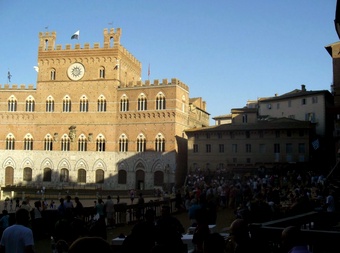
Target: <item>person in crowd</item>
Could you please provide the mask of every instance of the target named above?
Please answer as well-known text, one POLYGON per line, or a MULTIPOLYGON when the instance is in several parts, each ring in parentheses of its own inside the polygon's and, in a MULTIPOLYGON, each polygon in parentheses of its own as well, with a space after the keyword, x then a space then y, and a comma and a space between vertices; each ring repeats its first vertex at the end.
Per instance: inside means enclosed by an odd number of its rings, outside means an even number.
POLYGON ((65 216, 66 209, 64 203, 64 198, 60 198, 59 201, 60 202, 59 205, 57 209, 59 218, 64 218, 65 216))
POLYGON ((10 226, 4 230, 0 243, 0 253, 22 252, 29 253, 34 253, 34 243, 33 234, 32 230, 28 226, 30 217, 29 215, 29 211, 25 209, 21 208, 16 211, 15 216, 16 223, 14 225, 10 226))
POLYGON ((130 234, 125 238, 122 247, 122 253, 138 252, 143 253, 149 253, 155 245, 156 240, 155 213, 153 209, 148 209, 145 213, 145 220, 142 220, 135 224, 132 229, 130 234))
POLYGON ((133 189, 131 189, 129 193, 130 195, 131 204, 133 204, 135 197, 135 190, 133 189))
POLYGON ((44 226, 43 221, 41 203, 40 201, 35 201, 34 203, 34 207, 31 212, 32 228, 33 234, 35 239, 41 239, 43 235, 44 226))
POLYGON ((73 213, 74 209, 74 207, 72 199, 70 195, 67 195, 65 201, 64 199, 65 215, 68 219, 72 219, 74 215, 73 213))
POLYGON ((281 238, 282 242, 283 252, 290 253, 311 253, 308 249, 307 245, 299 227, 295 226, 288 226, 282 231, 281 238))
POLYGON ((198 202, 196 198, 193 198, 191 201, 191 202, 188 212, 188 216, 190 220, 191 224, 191 226, 195 226, 197 223, 195 215, 197 210, 201 208, 201 206, 198 202))
POLYGON ((144 212, 144 207, 145 201, 142 193, 139 193, 139 196, 137 204, 136 215, 137 220, 139 220, 143 218, 144 212))
POLYGON ((245 220, 241 219, 236 219, 231 223, 228 244, 228 248, 230 248, 233 253, 241 253, 256 252, 250 236, 248 224, 245 220))
POLYGON ((170 210, 170 206, 162 206, 161 211, 161 216, 156 222, 156 243, 161 245, 165 245, 166 246, 174 252, 182 252, 184 248, 183 243, 181 239, 182 235, 185 231, 184 227, 181 223, 176 217, 172 216, 170 210))
POLYGON ((197 223, 193 236, 193 240, 192 241, 195 246, 195 248, 194 253, 203 253, 203 245, 204 241, 210 233, 210 231, 208 221, 209 221, 208 210, 205 208, 196 209, 195 216, 197 223))
POLYGON ((83 205, 80 200, 79 197, 75 197, 75 202, 76 204, 73 211, 74 215, 74 217, 75 217, 82 220, 84 219, 84 209, 83 205))
POLYGON ((114 228, 115 224, 114 211, 114 203, 110 195, 109 196, 108 194, 107 199, 104 205, 106 215, 107 223, 107 227, 114 228))
POLYGON ((2 216, 0 220, 0 239, 2 235, 4 230, 8 227, 9 227, 9 221, 10 223, 9 218, 10 218, 7 210, 3 210, 2 212, 2 216))

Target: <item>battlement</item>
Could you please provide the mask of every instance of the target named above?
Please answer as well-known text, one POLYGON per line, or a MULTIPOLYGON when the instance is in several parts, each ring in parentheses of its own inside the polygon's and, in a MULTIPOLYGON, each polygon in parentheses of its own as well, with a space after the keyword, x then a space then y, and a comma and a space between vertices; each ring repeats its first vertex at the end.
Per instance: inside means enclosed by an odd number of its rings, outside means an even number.
MULTIPOLYGON (((72 44, 65 44, 64 47, 60 44, 56 44, 56 32, 39 32, 39 38, 40 42, 38 51, 41 56, 46 56, 46 53, 53 52, 53 53, 57 51, 60 53, 59 51, 64 51, 61 53, 71 52, 83 50, 84 52, 86 49, 86 53, 89 53, 89 50, 111 50, 115 51, 116 57, 122 57, 122 55, 131 61, 141 67, 141 63, 125 48, 120 44, 120 37, 123 31, 119 28, 115 31, 113 27, 109 30, 105 28, 103 33, 104 37, 104 42, 102 47, 99 42, 95 42, 91 48, 91 44, 87 42, 82 45, 77 43, 72 46, 72 44)), ((112 53, 109 54, 112 55, 112 53)))
POLYGON ((118 88, 126 88, 143 87, 154 86, 169 85, 173 85, 181 87, 186 90, 189 91, 189 87, 185 84, 179 80, 175 78, 172 78, 170 83, 169 81, 168 83, 168 79, 163 79, 161 83, 158 79, 155 79, 152 84, 149 79, 144 82, 140 81, 131 81, 125 85, 122 85, 118 88))
POLYGON ((8 84, 4 84, 4 85, 3 87, 1 83, 0 86, 0 90, 4 91, 5 90, 26 90, 24 91, 29 90, 35 90, 34 86, 33 84, 29 84, 27 87, 25 84, 20 84, 19 86, 16 84, 11 84, 13 85, 8 84))

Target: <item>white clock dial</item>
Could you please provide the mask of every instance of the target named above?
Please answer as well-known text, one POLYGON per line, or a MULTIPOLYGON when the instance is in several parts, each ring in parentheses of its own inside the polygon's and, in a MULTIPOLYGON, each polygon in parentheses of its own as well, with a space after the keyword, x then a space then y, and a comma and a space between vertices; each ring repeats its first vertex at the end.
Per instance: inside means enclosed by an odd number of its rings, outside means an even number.
POLYGON ((85 70, 84 66, 80 63, 75 63, 71 65, 70 66, 67 72, 68 76, 71 80, 75 80, 75 81, 79 80, 84 76, 85 70))

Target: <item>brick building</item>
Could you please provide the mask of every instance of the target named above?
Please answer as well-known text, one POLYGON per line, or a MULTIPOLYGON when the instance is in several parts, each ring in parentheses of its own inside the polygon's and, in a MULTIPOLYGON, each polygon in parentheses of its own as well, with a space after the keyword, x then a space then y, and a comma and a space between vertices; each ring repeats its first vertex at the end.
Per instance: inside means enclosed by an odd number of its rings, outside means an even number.
POLYGON ((187 170, 187 140, 184 131, 188 128, 209 126, 209 115, 206 111, 206 105, 202 98, 189 98, 189 87, 177 79, 168 79, 141 82, 142 64, 120 44, 121 28, 108 30, 104 29, 104 44, 96 43, 92 46, 88 43, 71 45, 56 45, 56 32, 39 33, 38 64, 37 86, 13 85, 6 84, 0 88, 0 110, 1 118, 0 139, 1 185, 43 185, 47 187, 95 187, 124 190, 133 188, 140 189, 152 189, 156 187, 168 187, 176 183, 181 184, 184 180, 187 170))

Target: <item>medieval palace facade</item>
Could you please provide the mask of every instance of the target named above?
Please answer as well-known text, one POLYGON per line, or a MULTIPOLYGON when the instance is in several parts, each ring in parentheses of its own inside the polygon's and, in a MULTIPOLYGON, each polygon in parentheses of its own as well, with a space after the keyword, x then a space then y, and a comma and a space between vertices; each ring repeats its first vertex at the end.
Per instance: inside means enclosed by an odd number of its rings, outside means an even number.
POLYGON ((91 47, 89 43, 62 46, 56 44, 56 32, 39 33, 38 65, 37 85, 3 85, 0 89, 0 116, 1 120, 0 137, 0 154, 1 170, 0 185, 43 185, 47 187, 77 187, 92 186, 107 189, 151 189, 183 182, 187 167, 187 138, 184 130, 191 128, 209 126, 209 115, 206 111, 206 105, 202 98, 189 98, 189 87, 177 79, 168 79, 141 82, 142 64, 120 44, 121 28, 108 30, 104 28, 104 42, 102 46, 97 42, 91 47))

